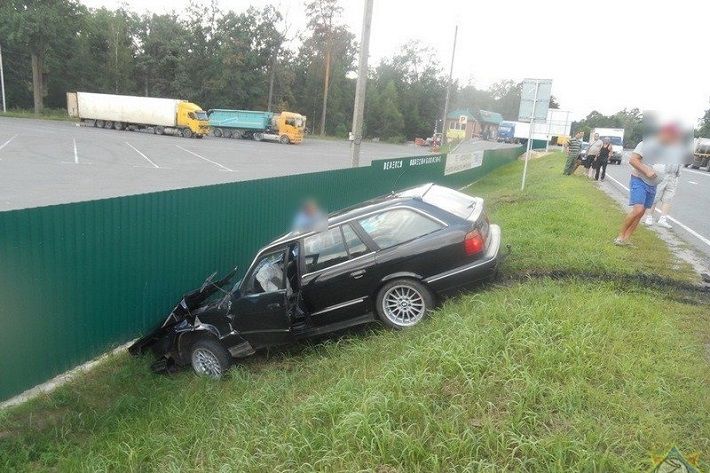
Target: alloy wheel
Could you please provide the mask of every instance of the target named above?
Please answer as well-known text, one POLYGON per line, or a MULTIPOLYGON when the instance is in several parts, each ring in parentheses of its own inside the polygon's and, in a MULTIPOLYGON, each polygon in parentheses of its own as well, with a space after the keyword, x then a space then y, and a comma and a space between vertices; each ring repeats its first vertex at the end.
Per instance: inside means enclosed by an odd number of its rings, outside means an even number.
POLYGON ((426 312, 426 305, 422 294, 414 288, 407 285, 398 285, 390 288, 384 295, 382 299, 382 310, 385 316, 390 321, 395 325, 404 327, 414 325, 422 319, 426 312))
POLYGON ((220 378, 222 374, 222 370, 218 359, 216 355, 210 351, 204 348, 196 348, 192 354, 192 364, 194 369, 199 375, 208 377, 214 379, 220 378))

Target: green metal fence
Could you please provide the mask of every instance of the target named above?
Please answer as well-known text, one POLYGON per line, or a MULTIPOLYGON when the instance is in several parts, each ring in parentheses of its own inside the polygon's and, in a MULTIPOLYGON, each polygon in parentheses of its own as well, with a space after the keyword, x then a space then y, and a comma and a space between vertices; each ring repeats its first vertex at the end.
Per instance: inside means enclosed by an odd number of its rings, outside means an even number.
POLYGON ((330 171, 225 184, 5 212, 0 213, 0 400, 13 396, 134 337, 160 320, 183 293, 197 286, 213 271, 225 272, 238 264, 243 271, 259 247, 288 230, 290 220, 304 196, 313 196, 330 211, 397 189, 432 181, 456 187, 476 180, 496 167, 511 161, 520 153, 519 147, 485 152, 482 165, 446 176, 446 154, 375 161, 368 167, 330 171))

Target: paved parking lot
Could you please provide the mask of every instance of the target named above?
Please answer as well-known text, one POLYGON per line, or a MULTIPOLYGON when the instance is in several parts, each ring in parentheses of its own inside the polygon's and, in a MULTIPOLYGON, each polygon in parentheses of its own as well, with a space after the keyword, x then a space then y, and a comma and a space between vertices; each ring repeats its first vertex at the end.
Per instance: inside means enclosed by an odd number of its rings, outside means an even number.
MULTIPOLYGON (((132 132, 80 127, 75 123, 1 117, 0 122, 0 211, 156 191, 350 167, 350 145, 345 141, 306 139, 300 146, 209 137, 201 140, 155 135, 144 132, 132 132)), ((362 145, 361 166, 369 165, 371 160, 430 153, 426 147, 367 142, 362 145)))

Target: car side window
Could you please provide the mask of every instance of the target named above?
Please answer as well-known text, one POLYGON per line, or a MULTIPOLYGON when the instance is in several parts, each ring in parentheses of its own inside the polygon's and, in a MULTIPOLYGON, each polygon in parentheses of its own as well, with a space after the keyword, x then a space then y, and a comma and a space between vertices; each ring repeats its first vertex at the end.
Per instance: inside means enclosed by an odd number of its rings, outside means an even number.
POLYGON ((371 216, 358 220, 358 222, 364 230, 380 248, 384 249, 409 241, 436 231, 442 228, 441 224, 417 212, 410 209, 395 209, 387 211, 381 212, 371 216))
POLYGON ((366 245, 360 238, 354 230, 350 224, 344 224, 342 227, 343 234, 346 244, 348 250, 351 258, 361 256, 370 252, 369 248, 366 245))
POLYGON ((264 256, 255 264, 245 286, 245 292, 251 294, 256 294, 274 292, 285 289, 284 260, 285 252, 279 252, 264 256))
POLYGON ((314 272, 348 260, 348 256, 339 227, 335 227, 325 231, 315 234, 304 239, 304 253, 306 272, 314 272))

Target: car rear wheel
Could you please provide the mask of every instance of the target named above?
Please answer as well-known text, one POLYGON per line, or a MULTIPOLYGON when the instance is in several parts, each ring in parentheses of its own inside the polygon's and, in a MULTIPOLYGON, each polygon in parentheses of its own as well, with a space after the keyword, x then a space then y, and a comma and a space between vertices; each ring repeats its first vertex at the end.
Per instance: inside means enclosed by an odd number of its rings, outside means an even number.
POLYGON ((190 357, 192 368, 197 375, 207 377, 213 379, 220 379, 227 371, 231 364, 231 357, 226 349, 216 340, 209 338, 201 338, 193 343, 190 350, 190 357))
POLYGON ((434 300, 430 291, 423 285, 416 281, 408 279, 399 279, 387 283, 379 291, 376 302, 378 315, 384 324, 393 329, 401 329, 413 326, 420 322, 423 318, 434 307, 434 300))

